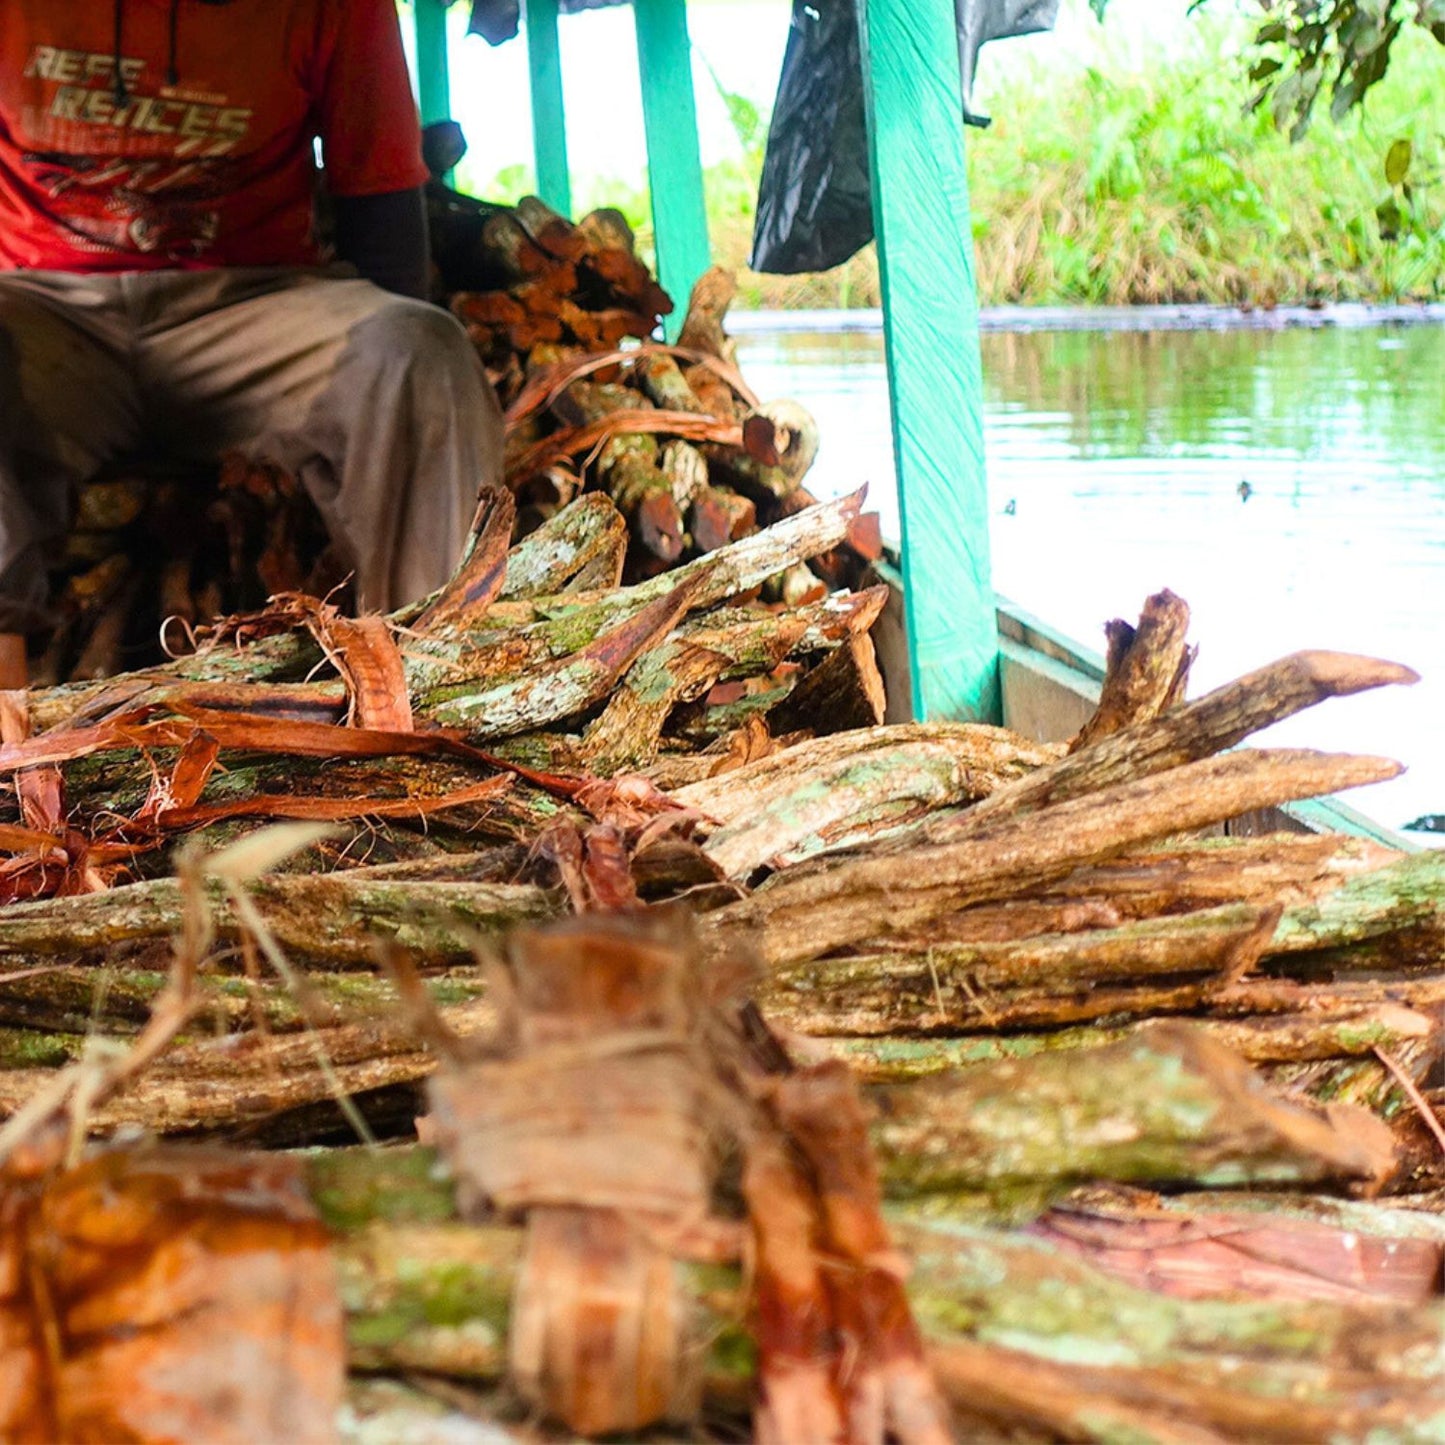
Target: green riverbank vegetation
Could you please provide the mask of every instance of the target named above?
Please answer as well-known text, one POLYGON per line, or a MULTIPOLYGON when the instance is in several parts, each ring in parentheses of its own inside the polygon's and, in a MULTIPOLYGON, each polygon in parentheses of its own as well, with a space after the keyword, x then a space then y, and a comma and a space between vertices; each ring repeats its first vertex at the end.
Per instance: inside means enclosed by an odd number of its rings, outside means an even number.
MULTIPOLYGON (((980 292, 984 304, 1114 304, 1208 302, 1264 306, 1325 301, 1434 300, 1445 295, 1445 50, 1422 32, 1401 36, 1385 79, 1371 89, 1361 108, 1334 122, 1323 107, 1298 143, 1276 129, 1266 108, 1251 113, 1247 22, 1204 16, 1168 49, 1106 23, 1086 57, 1038 43, 1026 58, 981 68, 976 101, 995 119, 989 130, 968 132, 970 184, 980 292)), ((738 158, 710 168, 706 176, 711 234, 718 260, 745 268, 767 117, 746 97, 724 94, 740 145, 738 158)), ((816 276, 763 277, 742 269, 741 305, 794 308, 878 305, 877 261, 870 248, 844 267, 816 276)), ((620 194, 615 186, 582 203, 620 205, 647 238, 646 192, 620 194)), ((500 190, 519 186, 521 175, 505 175, 500 190)))

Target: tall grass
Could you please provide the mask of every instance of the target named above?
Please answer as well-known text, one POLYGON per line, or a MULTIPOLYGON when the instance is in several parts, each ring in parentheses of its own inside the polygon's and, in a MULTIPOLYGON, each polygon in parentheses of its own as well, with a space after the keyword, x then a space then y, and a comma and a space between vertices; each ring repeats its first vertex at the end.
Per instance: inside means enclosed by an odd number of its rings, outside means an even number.
MULTIPOLYGON (((979 291, 984 303, 1117 304, 1202 301, 1266 305, 1325 300, 1435 299, 1445 296, 1445 52, 1420 34, 1401 43, 1386 80, 1371 92, 1365 109, 1337 125, 1322 116, 1302 142, 1292 145, 1263 114, 1249 114, 1240 23, 1204 19, 1186 46, 1165 49, 1108 32, 1086 65, 1052 53, 1046 62, 1013 66, 979 97, 995 124, 968 134, 968 160, 979 291), (1402 137, 1413 144, 1407 188, 1386 182, 1385 154, 1402 137)), ((705 178, 714 254, 741 274, 740 304, 772 307, 869 306, 879 302, 878 271, 872 248, 828 274, 796 277, 760 276, 745 269, 766 120, 744 104, 734 115, 742 158, 710 169, 705 178)), ((614 191, 579 198, 582 203, 620 205, 648 241, 647 195, 614 191)), ((497 177, 502 192, 517 186, 520 176, 497 177)))
POLYGON ((1186 52, 1136 69, 1097 65, 1072 73, 1025 71, 991 101, 998 120, 970 149, 969 163, 980 290, 991 301, 1118 303, 1177 301, 1271 302, 1445 295, 1445 110, 1439 99, 1445 79, 1445 52, 1423 37, 1402 51, 1365 111, 1337 126, 1322 118, 1301 143, 1291 144, 1263 114, 1248 115, 1244 67, 1226 30, 1210 25, 1186 52), (1395 193, 1384 175, 1389 145, 1403 137, 1412 141, 1411 190, 1402 224, 1382 225, 1377 209, 1395 193))

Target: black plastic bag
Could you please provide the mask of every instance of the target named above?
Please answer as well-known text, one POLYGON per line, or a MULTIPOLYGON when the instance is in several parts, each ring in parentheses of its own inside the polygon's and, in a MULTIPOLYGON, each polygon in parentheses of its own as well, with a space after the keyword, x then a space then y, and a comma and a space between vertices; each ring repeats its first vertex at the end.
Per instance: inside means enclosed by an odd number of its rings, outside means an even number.
POLYGON ((750 264, 756 270, 789 274, 825 270, 842 263, 873 238, 873 218, 859 36, 854 0, 794 0, 791 24, 761 173, 750 264))
POLYGON ((1051 30, 1055 26, 1060 0, 955 0, 965 111, 965 118, 971 123, 988 124, 987 118, 976 115, 972 110, 971 97, 979 50, 987 42, 1051 30))
MULTIPOLYGON (((794 0, 791 27, 771 121, 759 191, 750 266, 759 271, 787 274, 825 270, 843 263, 873 238, 871 188, 856 0, 794 0)), ((1052 28, 1059 0, 955 0, 965 107, 961 120, 986 126, 987 119, 971 114, 969 101, 979 48, 987 41, 1052 28)))

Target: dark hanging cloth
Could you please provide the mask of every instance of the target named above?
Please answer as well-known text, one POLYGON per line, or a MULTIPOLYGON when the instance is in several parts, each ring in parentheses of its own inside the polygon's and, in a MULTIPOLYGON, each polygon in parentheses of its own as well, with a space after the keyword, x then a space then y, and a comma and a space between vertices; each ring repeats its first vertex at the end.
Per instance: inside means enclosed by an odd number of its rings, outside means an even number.
MULTIPOLYGON (((759 271, 788 274, 826 270, 847 260, 874 237, 860 44, 855 0, 793 0, 792 22, 771 122, 760 183, 750 266, 759 271)), ((955 0, 964 98, 963 120, 979 126, 989 122, 971 111, 971 95, 979 48, 988 41, 1052 29, 1059 0, 955 0)))
MULTIPOLYGON (((473 0, 467 32, 482 36, 489 44, 496 46, 514 38, 519 32, 522 10, 521 0, 473 0)), ((583 10, 598 9, 625 3, 627 0, 559 0, 558 11, 562 14, 572 14, 583 10)))
POLYGON ((492 46, 496 46, 514 38, 519 32, 521 13, 520 0, 473 0, 468 25, 468 33, 480 35, 492 46))

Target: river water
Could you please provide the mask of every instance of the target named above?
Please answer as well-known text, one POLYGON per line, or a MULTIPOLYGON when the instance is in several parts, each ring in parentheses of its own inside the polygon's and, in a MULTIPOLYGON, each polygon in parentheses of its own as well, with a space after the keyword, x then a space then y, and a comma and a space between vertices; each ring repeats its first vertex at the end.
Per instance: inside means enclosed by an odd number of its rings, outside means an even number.
MULTIPOLYGON (((1396 829, 1424 813, 1445 813, 1445 326, 1412 326, 1258 330, 992 332, 984 334, 985 416, 994 575, 997 591, 1076 640, 1101 651, 1105 619, 1136 616, 1146 594, 1167 586, 1188 600, 1201 652, 1194 673, 1194 694, 1286 652, 1309 646, 1359 652, 1407 663, 1423 676, 1419 685, 1327 702, 1259 736, 1275 744, 1385 754, 1408 765, 1403 778, 1345 795, 1351 804, 1396 829)), ((760 316, 739 339, 741 369, 761 396, 796 396, 817 414, 823 443, 809 486, 822 497, 840 494, 867 480, 887 534, 899 534, 882 340, 876 332, 769 331, 760 316)))

